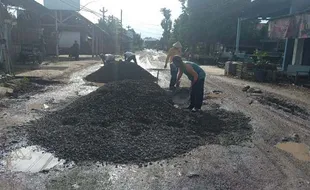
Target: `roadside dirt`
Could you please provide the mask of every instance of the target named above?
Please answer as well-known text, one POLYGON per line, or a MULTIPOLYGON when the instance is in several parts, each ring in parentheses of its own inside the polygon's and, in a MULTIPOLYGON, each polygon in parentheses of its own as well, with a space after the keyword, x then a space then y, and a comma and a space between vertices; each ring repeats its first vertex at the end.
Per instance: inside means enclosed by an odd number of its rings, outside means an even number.
POLYGON ((69 79, 71 74, 78 71, 95 64, 99 63, 99 61, 91 60, 85 61, 61 62, 55 63, 51 63, 48 65, 44 65, 36 66, 35 70, 27 71, 19 73, 11 79, 0 84, 0 99, 4 97, 17 98, 25 94, 29 96, 39 93, 43 93, 46 89, 46 87, 51 86, 56 86, 62 84, 67 83, 69 79))
POLYGON ((61 83, 60 81, 56 81, 48 80, 37 77, 15 77, 15 78, 3 84, 4 87, 12 89, 12 93, 7 93, 7 96, 11 98, 19 98, 17 97, 25 94, 32 95, 41 92, 43 92, 46 87, 52 85, 60 85, 61 83))
POLYGON ((283 111, 294 115, 299 116, 305 119, 307 119, 309 116, 307 109, 299 106, 294 103, 293 103, 288 100, 283 99, 285 98, 275 97, 275 95, 274 95, 266 93, 260 97, 257 98, 257 99, 261 104, 270 106, 276 109, 283 110, 283 111))

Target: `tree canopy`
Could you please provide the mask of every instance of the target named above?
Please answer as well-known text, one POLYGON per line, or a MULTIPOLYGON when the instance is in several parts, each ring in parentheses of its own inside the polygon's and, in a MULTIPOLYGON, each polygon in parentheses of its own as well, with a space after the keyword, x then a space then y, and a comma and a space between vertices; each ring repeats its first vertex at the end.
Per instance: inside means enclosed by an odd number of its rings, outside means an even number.
POLYGON ((167 46, 168 44, 168 40, 169 40, 171 36, 170 37, 172 27, 171 12, 171 10, 166 8, 163 8, 160 10, 164 17, 161 22, 161 25, 164 31, 163 34, 163 38, 162 40, 164 44, 164 46, 167 46))
MULTIPOLYGON (((137 50, 142 48, 143 44, 143 41, 140 34, 137 34, 134 29, 133 29, 129 26, 125 27, 128 29, 123 28, 119 19, 111 15, 104 19, 102 19, 102 18, 98 20, 98 26, 104 30, 108 33, 108 37, 106 38, 106 42, 109 47, 109 49, 111 49, 109 53, 120 53, 119 50, 120 43, 124 43, 125 39, 126 39, 125 35, 130 31, 133 35, 133 50, 137 50), (122 34, 123 36, 120 35, 122 34)), ((123 49, 120 51, 127 51, 127 49, 124 49, 124 45, 123 44, 123 49)))
MULTIPOLYGON (((251 0, 179 0, 182 8, 182 13, 174 22, 171 35, 169 39, 169 45, 179 40, 185 48, 197 46, 197 44, 212 45, 219 43, 227 45, 231 45, 235 44, 238 18, 243 16, 245 11, 251 4, 251 0)), ((257 44, 262 37, 262 35, 266 35, 266 33, 261 31, 257 27, 260 22, 259 20, 246 20, 242 22, 241 44, 257 44)), ((265 1, 263 0, 255 0, 258 1, 265 1)))

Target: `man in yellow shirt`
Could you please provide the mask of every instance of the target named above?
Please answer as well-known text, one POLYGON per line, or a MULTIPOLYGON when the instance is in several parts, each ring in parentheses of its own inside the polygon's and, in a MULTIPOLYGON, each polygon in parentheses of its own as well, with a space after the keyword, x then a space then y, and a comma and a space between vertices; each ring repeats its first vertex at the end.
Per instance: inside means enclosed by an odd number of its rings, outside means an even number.
POLYGON ((168 53, 165 64, 164 68, 167 68, 168 61, 170 64, 170 71, 171 75, 170 86, 169 84, 170 89, 173 89, 175 86, 177 82, 177 80, 178 68, 174 65, 172 61, 173 57, 177 55, 180 56, 181 56, 182 52, 182 46, 180 42, 176 42, 173 46, 168 52, 168 53))

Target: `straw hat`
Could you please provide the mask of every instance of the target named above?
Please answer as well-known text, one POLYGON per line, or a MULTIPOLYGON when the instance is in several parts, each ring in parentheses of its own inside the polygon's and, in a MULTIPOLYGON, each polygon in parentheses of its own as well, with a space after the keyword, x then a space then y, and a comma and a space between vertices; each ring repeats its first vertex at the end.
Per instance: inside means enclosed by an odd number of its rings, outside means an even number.
POLYGON ((182 48, 182 46, 180 42, 179 41, 175 43, 174 42, 173 47, 178 48, 182 48))

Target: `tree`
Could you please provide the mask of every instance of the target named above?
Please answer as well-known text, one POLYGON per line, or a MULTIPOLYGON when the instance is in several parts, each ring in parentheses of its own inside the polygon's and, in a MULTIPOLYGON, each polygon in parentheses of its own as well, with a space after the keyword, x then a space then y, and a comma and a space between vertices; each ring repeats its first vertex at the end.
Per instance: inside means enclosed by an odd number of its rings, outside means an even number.
POLYGON ((163 8, 160 10, 164 17, 164 18, 161 23, 161 25, 164 30, 163 35, 162 34, 163 38, 164 46, 168 47, 168 41, 170 37, 172 27, 171 14, 171 10, 166 8, 163 8))
POLYGON ((186 4, 187 0, 178 0, 181 2, 182 8, 182 14, 175 20, 172 31, 172 34, 169 41, 169 45, 176 42, 176 41, 180 41, 183 46, 186 47, 188 46, 189 38, 189 17, 188 10, 186 4))
POLYGON ((140 34, 138 34, 135 32, 134 31, 133 41, 133 45, 135 50, 141 50, 143 46, 143 39, 142 39, 140 34))
MULTIPOLYGON (((235 44, 238 17, 242 16, 243 12, 251 2, 251 0, 179 0, 182 7, 182 14, 175 20, 170 41, 176 40, 181 42, 185 46, 196 48, 198 44, 202 44, 207 50, 211 46, 215 46, 216 43, 231 45, 235 44)), ((246 42, 257 43, 259 36, 259 32, 256 28, 258 21, 244 21, 242 24, 242 32, 241 43, 246 42)))
POLYGON ((182 8, 182 12, 184 12, 182 13, 187 12, 187 5, 186 7, 187 0, 179 0, 180 4, 181 2, 182 8))
POLYGON ((125 30, 121 27, 121 23, 119 19, 111 15, 109 16, 108 16, 106 20, 103 20, 102 18, 98 20, 98 25, 101 29, 105 30, 108 34, 108 36, 106 39, 107 45, 108 43, 108 48, 110 51, 111 52, 115 53, 119 53, 119 42, 121 31, 121 30, 125 30))

